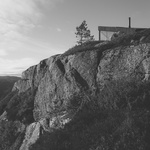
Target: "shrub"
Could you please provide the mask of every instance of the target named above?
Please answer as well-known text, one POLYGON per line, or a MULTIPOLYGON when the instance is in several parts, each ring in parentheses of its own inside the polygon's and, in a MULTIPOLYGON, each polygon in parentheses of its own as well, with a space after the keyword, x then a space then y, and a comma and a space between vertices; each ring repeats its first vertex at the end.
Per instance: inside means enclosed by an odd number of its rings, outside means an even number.
POLYGON ((150 105, 146 105, 149 103, 148 98, 150 95, 150 90, 149 92, 150 87, 150 83, 148 82, 146 82, 144 83, 138 80, 129 78, 131 79, 118 80, 116 81, 111 81, 105 85, 104 86, 103 90, 100 93, 98 97, 99 99, 99 105, 101 108, 112 109, 120 109, 127 108, 131 109, 146 108, 150 105))
POLYGON ((34 95, 33 95, 36 90, 32 90, 30 89, 24 93, 22 93, 18 95, 17 95, 10 100, 6 108, 8 119, 13 121, 15 120, 19 120, 24 122, 22 123, 26 123, 29 124, 33 122, 34 120, 33 116, 34 100, 34 95))
POLYGON ((8 121, 4 121, 4 120, 0 122, 0 149, 3 150, 19 150, 20 147, 24 137, 24 132, 18 132, 18 122, 8 121))
POLYGON ((2 123, 1 121, 0 128, 0 149, 3 150, 7 149, 14 143, 17 136, 16 133, 17 128, 16 128, 15 124, 11 121, 8 122, 4 121, 2 123))
POLYGON ((14 92, 10 92, 5 98, 0 101, 0 115, 3 113, 7 105, 11 99, 15 97, 16 94, 17 96, 17 92, 15 90, 14 92))
POLYGON ((0 101, 4 98, 6 97, 4 96, 8 96, 6 95, 10 93, 15 82, 20 79, 19 77, 7 76, 0 76, 0 101))
POLYGON ((146 150, 150 149, 150 145, 148 141, 148 137, 150 136, 150 109, 148 103, 148 99, 150 95, 149 88, 150 90, 150 82, 144 83, 131 79, 123 79, 125 80, 112 81, 107 84, 104 88, 99 95, 97 99, 90 97, 88 93, 84 93, 88 95, 84 97, 76 96, 74 100, 71 101, 70 106, 81 107, 81 109, 75 109, 77 112, 70 122, 66 125, 64 129, 57 130, 50 133, 44 133, 37 142, 31 149, 32 150, 88 150, 103 150, 101 149, 110 150, 134 150, 132 149, 141 150, 146 150), (77 103, 73 101, 77 99, 77 103), (78 102, 84 102, 85 103, 78 103, 78 102))

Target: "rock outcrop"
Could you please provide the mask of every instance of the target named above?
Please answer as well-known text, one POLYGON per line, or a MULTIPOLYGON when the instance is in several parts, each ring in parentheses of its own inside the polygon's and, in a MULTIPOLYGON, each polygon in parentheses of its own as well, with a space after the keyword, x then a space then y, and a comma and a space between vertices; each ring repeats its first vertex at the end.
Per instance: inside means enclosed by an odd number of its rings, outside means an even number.
POLYGON ((20 148, 20 150, 28 150, 30 146, 36 142, 40 135, 40 126, 41 128, 40 123, 33 123, 29 125, 26 129, 26 133, 25 138, 20 148))
POLYGON ((13 90, 16 89, 20 92, 18 93, 24 92, 30 88, 37 89, 35 96, 34 103, 34 119, 37 121, 46 116, 47 118, 50 114, 57 109, 65 109, 66 106, 70 99, 73 95, 78 94, 82 92, 82 90, 87 90, 95 93, 96 89, 100 91, 105 83, 111 80, 115 80, 128 77, 134 74, 137 75, 136 70, 139 74, 143 74, 143 78, 140 80, 148 80, 149 76, 150 66, 149 60, 150 61, 149 55, 150 51, 150 45, 148 42, 147 44, 143 43, 133 47, 129 46, 122 47, 122 46, 111 49, 105 50, 101 56, 99 50, 93 50, 86 52, 82 52, 78 53, 68 56, 61 57, 61 55, 53 56, 46 60, 42 61, 36 66, 31 67, 27 71, 23 72, 22 78, 23 79, 15 83, 13 90))
POLYGON ((19 150, 29 150, 32 145, 38 140, 43 131, 51 132, 55 129, 59 129, 64 127, 75 115, 75 111, 69 111, 70 104, 74 103, 73 99, 76 99, 75 107, 80 107, 84 100, 86 96, 90 99, 95 98, 101 91, 108 82, 128 78, 136 78, 142 82, 149 80, 150 68, 150 41, 147 41, 150 35, 149 34, 141 40, 140 40, 143 36, 143 34, 149 32, 148 30, 141 33, 136 40, 138 44, 134 45, 133 39, 127 41, 126 45, 120 44, 107 48, 110 42, 106 42, 106 44, 98 44, 89 50, 84 49, 84 50, 79 52, 75 51, 68 55, 56 55, 42 61, 37 65, 31 67, 22 73, 22 79, 15 83, 12 91, 18 91, 18 95, 25 93, 29 90, 34 91, 33 97, 34 105, 33 113, 34 121, 32 124, 27 125, 26 130, 25 137, 21 146, 19 150))

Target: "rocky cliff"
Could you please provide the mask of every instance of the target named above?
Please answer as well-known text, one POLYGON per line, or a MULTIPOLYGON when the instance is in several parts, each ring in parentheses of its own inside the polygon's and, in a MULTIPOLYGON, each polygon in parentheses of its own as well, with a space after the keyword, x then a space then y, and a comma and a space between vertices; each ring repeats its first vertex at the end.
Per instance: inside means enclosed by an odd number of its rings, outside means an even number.
POLYGON ((95 42, 88 43, 82 46, 77 46, 60 55, 56 55, 42 61, 37 65, 31 67, 22 73, 22 78, 14 86, 9 96, 2 101, 3 113, 0 118, 1 128, 0 134, 5 134, 6 137, 1 137, 0 141, 10 141, 0 145, 1 149, 30 150, 37 149, 64 150, 89 150, 114 149, 149 149, 149 144, 146 139, 150 134, 149 122, 150 120, 149 106, 150 86, 149 80, 150 64, 150 30, 146 30, 130 35, 125 35, 112 41, 103 43, 95 42), (13 139, 7 139, 9 135, 7 131, 10 125, 15 129, 10 134, 13 139))

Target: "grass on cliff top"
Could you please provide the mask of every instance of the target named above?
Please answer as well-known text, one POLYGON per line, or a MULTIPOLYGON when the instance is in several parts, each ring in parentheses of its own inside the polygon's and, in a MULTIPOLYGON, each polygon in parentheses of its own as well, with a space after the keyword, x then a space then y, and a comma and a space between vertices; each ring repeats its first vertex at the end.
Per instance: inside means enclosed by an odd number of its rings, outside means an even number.
POLYGON ((81 45, 76 45, 71 48, 61 55, 64 56, 72 55, 78 52, 86 51, 96 49, 95 46, 95 45, 101 43, 98 41, 92 41, 85 43, 81 45))
POLYGON ((102 46, 96 47, 94 46, 97 44, 103 43, 99 41, 93 41, 85 43, 82 45, 77 45, 71 48, 61 55, 62 57, 65 56, 72 55, 79 52, 83 52, 93 50, 104 51, 108 49, 117 47, 122 46, 130 46, 132 44, 139 44, 141 38, 144 37, 143 43, 149 43, 150 41, 150 29, 145 29, 147 30, 142 30, 132 34, 124 35, 115 39, 111 41, 109 41, 105 44, 100 45, 102 46), (132 39, 134 42, 135 43, 131 43, 132 39))

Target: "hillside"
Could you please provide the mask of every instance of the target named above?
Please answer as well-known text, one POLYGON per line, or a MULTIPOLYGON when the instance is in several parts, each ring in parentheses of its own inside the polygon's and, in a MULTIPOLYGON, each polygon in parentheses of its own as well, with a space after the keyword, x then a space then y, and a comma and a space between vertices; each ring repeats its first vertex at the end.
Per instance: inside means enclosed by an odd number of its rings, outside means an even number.
POLYGON ((20 79, 19 77, 7 76, 0 76, 0 100, 1 100, 11 91, 14 84, 14 83, 20 79))
POLYGON ((149 138, 150 134, 150 82, 149 78, 150 66, 150 28, 130 35, 124 35, 109 42, 105 42, 101 43, 98 41, 87 43, 81 46, 76 46, 70 49, 63 54, 53 56, 47 59, 43 60, 37 65, 31 67, 24 71, 20 80, 14 84, 12 92, 7 95, 0 104, 0 150, 17 150, 150 150, 149 138))

